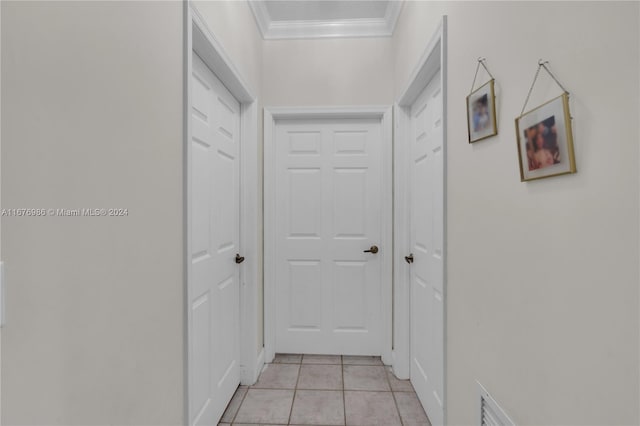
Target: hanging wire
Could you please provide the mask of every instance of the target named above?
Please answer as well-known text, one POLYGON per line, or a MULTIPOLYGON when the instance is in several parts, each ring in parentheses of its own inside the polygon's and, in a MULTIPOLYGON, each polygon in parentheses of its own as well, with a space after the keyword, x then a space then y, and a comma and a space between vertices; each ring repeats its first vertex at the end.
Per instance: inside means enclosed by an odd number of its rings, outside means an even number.
POLYGON ((475 86, 476 81, 480 65, 482 65, 491 78, 491 80, 495 80, 495 79, 485 64, 486 58, 480 57, 479 57, 473 81, 471 88, 470 93, 472 93, 475 86))
POLYGON ((546 65, 550 61, 544 61, 540 58, 538 62, 538 67, 536 72, 532 83, 526 98, 520 115, 523 115, 527 104, 531 95, 541 69, 544 68, 545 70, 565 93, 568 95, 570 94, 549 69, 546 65))

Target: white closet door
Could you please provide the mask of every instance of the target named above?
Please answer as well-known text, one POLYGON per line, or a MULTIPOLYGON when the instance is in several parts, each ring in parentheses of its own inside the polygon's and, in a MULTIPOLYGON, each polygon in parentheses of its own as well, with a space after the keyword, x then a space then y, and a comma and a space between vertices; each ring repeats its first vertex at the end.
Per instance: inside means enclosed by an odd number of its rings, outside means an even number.
POLYGON ((191 226, 189 232, 191 271, 189 286, 191 316, 189 349, 191 425, 216 425, 239 383, 239 267, 234 260, 239 248, 239 103, 198 56, 194 52, 193 59, 191 124, 192 128, 190 175, 191 180, 189 213, 191 226))
POLYGON ((439 73, 431 81, 415 102, 411 109, 411 171, 410 216, 411 248, 414 259, 411 270, 411 380, 432 424, 440 426, 443 422, 443 360, 444 352, 443 329, 444 320, 443 267, 444 191, 442 104, 439 73))

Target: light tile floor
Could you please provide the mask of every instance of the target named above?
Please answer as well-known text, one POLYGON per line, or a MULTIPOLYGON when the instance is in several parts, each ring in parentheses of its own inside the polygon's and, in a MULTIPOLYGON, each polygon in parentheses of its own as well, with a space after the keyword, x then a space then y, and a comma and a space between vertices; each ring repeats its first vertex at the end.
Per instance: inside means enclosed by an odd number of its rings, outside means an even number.
POLYGON ((396 379, 389 367, 383 365, 379 357, 277 354, 273 363, 266 366, 255 385, 250 387, 240 386, 228 406, 221 420, 220 426, 265 425, 343 425, 366 426, 380 425, 389 426, 431 426, 409 380, 396 379))

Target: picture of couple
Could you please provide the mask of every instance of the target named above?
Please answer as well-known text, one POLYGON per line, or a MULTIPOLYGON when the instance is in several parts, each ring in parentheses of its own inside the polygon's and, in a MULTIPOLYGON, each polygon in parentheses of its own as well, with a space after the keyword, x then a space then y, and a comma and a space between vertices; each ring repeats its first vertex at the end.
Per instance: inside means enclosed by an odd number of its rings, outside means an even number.
POLYGON ((576 172, 568 93, 563 93, 562 95, 516 118, 516 133, 517 137, 521 180, 527 181, 576 172))
POLYGON ((540 169, 560 163, 560 152, 558 144, 557 130, 555 120, 555 116, 552 116, 536 124, 525 129, 524 134, 529 171, 540 169))

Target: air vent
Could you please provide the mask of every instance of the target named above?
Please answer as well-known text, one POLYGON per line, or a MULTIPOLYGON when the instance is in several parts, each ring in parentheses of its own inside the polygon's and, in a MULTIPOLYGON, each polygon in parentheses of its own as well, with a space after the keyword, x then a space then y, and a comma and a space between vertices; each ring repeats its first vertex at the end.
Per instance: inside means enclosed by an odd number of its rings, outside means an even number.
POLYGON ((504 411, 491 396, 482 385, 478 381, 480 415, 480 426, 515 426, 515 424, 507 415, 504 411))

